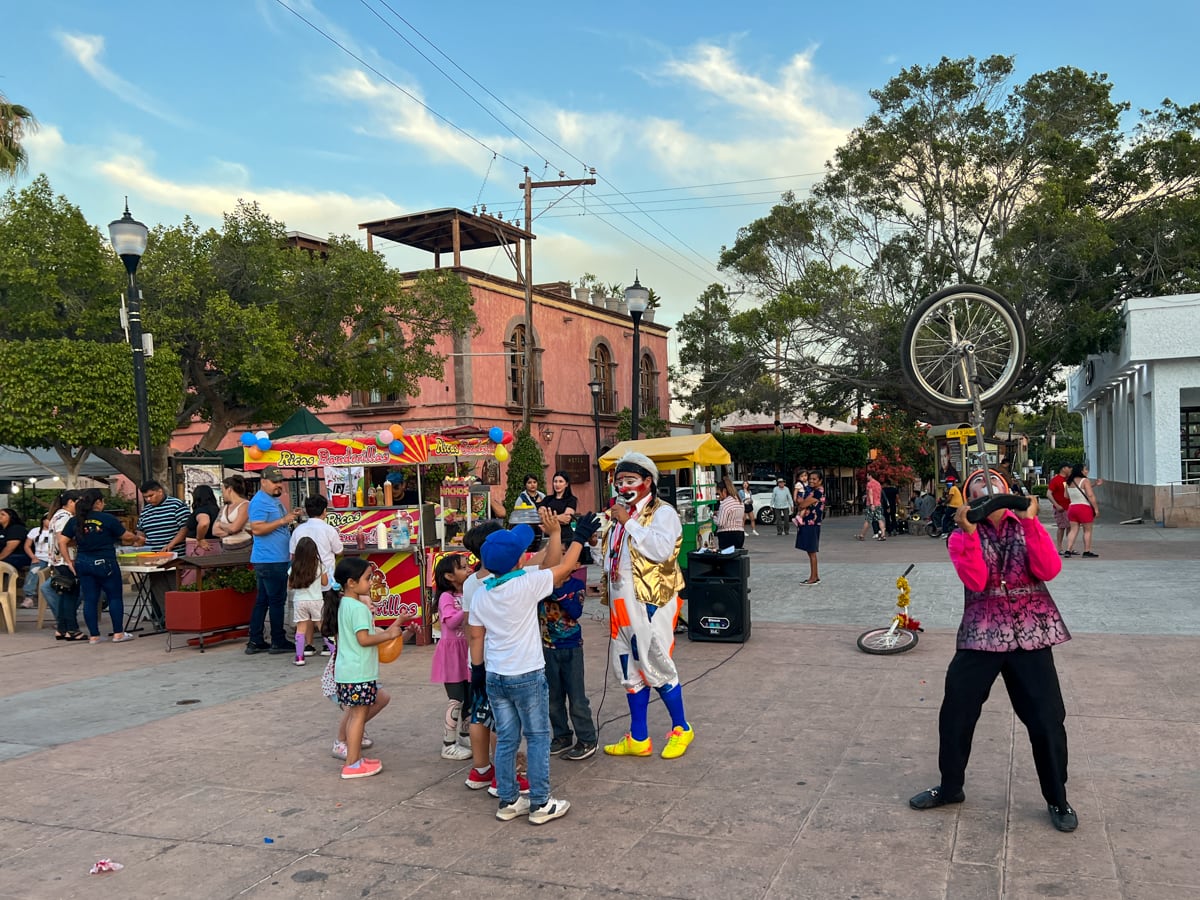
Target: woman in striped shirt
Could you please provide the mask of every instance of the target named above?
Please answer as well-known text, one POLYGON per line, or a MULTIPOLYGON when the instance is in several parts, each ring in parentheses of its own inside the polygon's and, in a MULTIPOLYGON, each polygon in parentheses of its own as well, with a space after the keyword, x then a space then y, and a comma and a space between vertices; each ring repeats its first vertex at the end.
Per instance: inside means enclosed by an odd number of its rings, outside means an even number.
POLYGON ((740 549, 744 546, 745 530, 745 520, 743 504, 739 498, 730 478, 726 475, 718 485, 719 503, 715 518, 718 547, 723 550, 729 547, 740 549))

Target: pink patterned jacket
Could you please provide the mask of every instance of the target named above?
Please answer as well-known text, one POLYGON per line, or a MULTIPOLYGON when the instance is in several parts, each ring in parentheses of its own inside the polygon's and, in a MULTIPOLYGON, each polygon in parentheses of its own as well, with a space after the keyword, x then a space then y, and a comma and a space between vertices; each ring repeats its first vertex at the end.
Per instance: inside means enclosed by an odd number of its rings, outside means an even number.
POLYGON ((1045 584, 1060 572, 1062 564, 1052 540, 1039 521, 1016 516, 1013 512, 1007 511, 997 527, 986 520, 978 524, 975 534, 953 531, 948 542, 949 557, 965 587, 965 607, 957 638, 957 648, 995 652, 1042 649, 1070 640, 1070 634, 1045 584))

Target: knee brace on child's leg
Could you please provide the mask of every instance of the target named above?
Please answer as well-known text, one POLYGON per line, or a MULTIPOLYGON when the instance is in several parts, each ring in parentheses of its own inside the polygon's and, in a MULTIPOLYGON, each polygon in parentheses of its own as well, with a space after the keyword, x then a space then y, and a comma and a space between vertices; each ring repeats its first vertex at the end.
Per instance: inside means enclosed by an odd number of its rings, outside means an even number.
POLYGON ((454 743, 457 739, 458 731, 462 713, 462 701, 450 699, 445 713, 444 722, 444 743, 454 743))

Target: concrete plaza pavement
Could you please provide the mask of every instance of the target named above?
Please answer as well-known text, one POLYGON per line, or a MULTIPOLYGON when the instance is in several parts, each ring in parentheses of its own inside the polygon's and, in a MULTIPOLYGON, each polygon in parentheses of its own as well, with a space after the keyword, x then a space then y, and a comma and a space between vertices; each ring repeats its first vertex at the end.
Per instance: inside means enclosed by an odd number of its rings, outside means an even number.
MULTIPOLYGON (((241 644, 164 652, 164 636, 93 647, 56 642, 23 612, 16 635, 0 634, 0 897, 420 897, 489 896, 718 898, 1192 898, 1200 895, 1200 764, 1200 620, 1195 615, 1199 532, 1101 524, 1097 529, 1098 560, 1068 560, 1052 588, 1075 638, 1056 651, 1067 707, 1072 756, 1069 792, 1082 824, 1073 835, 1053 831, 1041 799, 1024 731, 999 685, 980 720, 963 805, 925 812, 911 811, 906 798, 936 782, 936 718, 961 598, 940 541, 915 536, 868 544, 852 540, 856 521, 832 518, 824 529, 821 586, 799 587, 808 566, 773 529, 750 539, 753 634, 745 645, 677 640, 676 654, 697 739, 682 760, 593 758, 584 762, 552 761, 553 791, 573 804, 568 816, 543 826, 494 819, 494 800, 464 788, 465 766, 438 757, 444 692, 428 681, 430 649, 411 647, 382 673, 394 700, 370 728, 385 771, 375 778, 343 783, 329 751, 338 713, 319 693, 320 660, 296 669, 288 656, 244 656, 241 644), (911 562, 915 614, 930 627, 912 652, 892 657, 867 656, 854 647, 858 633, 889 618, 897 575, 911 562), (126 865, 120 873, 89 877, 88 868, 104 856, 126 865)), ((603 741, 619 738, 627 721, 624 697, 607 667, 604 609, 589 599, 584 622, 589 691, 603 741)), ((655 740, 670 724, 656 699, 650 711, 655 740)))

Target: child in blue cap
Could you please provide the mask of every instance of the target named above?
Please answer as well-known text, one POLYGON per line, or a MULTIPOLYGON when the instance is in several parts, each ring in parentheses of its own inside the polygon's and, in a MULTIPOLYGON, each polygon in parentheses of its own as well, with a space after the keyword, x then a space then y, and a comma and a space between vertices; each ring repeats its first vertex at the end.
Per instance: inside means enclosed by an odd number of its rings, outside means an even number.
POLYGON ((600 527, 595 513, 579 519, 566 554, 562 553, 560 530, 550 510, 541 510, 544 530, 549 537, 543 568, 519 568, 522 557, 535 533, 527 524, 490 534, 481 548, 481 561, 491 574, 476 592, 469 611, 472 682, 485 686, 496 722, 497 738, 495 763, 500 805, 495 816, 504 822, 526 814, 531 824, 540 825, 566 814, 570 803, 551 797, 549 771, 550 747, 549 700, 537 604, 577 570, 580 551, 600 527), (530 796, 521 796, 516 777, 516 755, 523 733, 527 743, 530 796))

